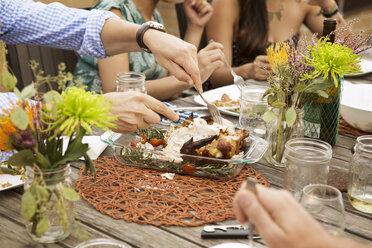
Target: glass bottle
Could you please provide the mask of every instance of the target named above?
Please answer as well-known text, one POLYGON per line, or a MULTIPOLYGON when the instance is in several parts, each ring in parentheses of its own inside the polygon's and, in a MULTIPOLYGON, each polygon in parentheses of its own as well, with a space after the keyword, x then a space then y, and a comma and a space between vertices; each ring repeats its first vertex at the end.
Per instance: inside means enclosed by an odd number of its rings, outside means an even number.
POLYGON ((145 94, 147 93, 145 85, 145 75, 141 73, 133 72, 121 72, 117 74, 116 87, 116 92, 135 91, 140 92, 145 94))
POLYGON ((349 172, 348 193, 348 198, 352 206, 358 210, 368 213, 372 213, 372 135, 368 135, 364 136, 357 137, 355 148, 355 152, 351 159, 349 172))

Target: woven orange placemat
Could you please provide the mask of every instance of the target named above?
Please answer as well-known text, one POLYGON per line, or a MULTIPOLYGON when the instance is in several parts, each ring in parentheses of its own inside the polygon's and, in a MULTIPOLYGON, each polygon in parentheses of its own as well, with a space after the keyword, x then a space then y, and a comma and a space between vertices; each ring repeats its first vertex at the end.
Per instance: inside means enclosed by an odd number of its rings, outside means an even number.
POLYGON ((269 186, 268 181, 252 168, 246 166, 236 178, 225 181, 176 174, 172 180, 162 178, 163 172, 123 165, 116 161, 114 157, 102 157, 94 161, 98 177, 94 183, 92 175, 84 175, 84 167, 79 172, 80 177, 76 182, 76 188, 82 197, 102 213, 117 219, 122 219, 128 222, 134 222, 142 224, 151 224, 157 226, 163 225, 168 226, 197 226, 234 217, 232 206, 233 197, 245 178, 249 176, 256 178, 259 183, 269 186))
POLYGON ((351 126, 340 116, 339 127, 339 133, 349 134, 357 136, 367 135, 371 135, 371 133, 368 133, 357 129, 351 126))

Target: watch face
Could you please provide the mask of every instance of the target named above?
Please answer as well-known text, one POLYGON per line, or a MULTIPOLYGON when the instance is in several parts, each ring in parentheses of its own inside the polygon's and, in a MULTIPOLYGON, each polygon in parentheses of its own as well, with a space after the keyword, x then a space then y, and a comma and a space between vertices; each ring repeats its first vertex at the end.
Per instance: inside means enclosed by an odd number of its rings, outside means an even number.
POLYGON ((153 21, 149 21, 147 22, 150 27, 156 29, 160 30, 164 30, 164 25, 161 24, 153 21))

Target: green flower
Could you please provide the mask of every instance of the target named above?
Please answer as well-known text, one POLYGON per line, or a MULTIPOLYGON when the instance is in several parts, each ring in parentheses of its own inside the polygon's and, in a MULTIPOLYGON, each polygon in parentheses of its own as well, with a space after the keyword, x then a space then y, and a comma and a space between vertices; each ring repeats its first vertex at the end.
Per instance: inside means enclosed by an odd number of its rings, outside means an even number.
POLYGON ((45 131, 57 130, 57 134, 61 133, 64 135, 71 136, 80 127, 84 128, 87 132, 92 133, 90 126, 96 127, 104 130, 108 130, 116 126, 112 123, 118 118, 110 112, 112 103, 106 100, 106 99, 103 95, 92 92, 88 92, 81 88, 71 87, 62 92, 61 97, 54 107, 56 109, 55 114, 50 114, 54 111, 48 111, 49 113, 44 113, 44 118, 51 120, 52 118, 56 120, 50 124, 52 125, 45 131))
POLYGON ((353 54, 353 50, 345 46, 343 46, 337 43, 330 43, 327 39, 321 38, 317 45, 312 47, 311 54, 310 56, 303 55, 305 58, 305 63, 306 65, 314 67, 314 69, 311 74, 305 74, 302 79, 314 79, 320 76, 322 76, 325 81, 329 77, 333 79, 335 86, 338 87, 337 76, 342 76, 345 74, 353 74, 361 72, 359 64, 361 60, 361 55, 353 54))

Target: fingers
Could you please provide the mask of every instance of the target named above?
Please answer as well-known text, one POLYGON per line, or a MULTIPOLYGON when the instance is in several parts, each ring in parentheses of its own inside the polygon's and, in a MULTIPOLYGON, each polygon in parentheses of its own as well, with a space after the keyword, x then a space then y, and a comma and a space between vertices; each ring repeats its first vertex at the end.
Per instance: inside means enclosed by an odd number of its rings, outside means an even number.
POLYGON ((173 121, 178 121, 179 117, 174 111, 167 107, 166 106, 166 105, 152 97, 148 96, 147 95, 143 102, 148 109, 153 113, 146 112, 146 114, 144 118, 145 121, 152 124, 158 124, 160 120, 160 116, 156 114, 154 113, 156 113, 160 114, 173 121))
POLYGON ((222 52, 224 49, 224 48, 222 44, 217 42, 211 41, 210 41, 207 46, 200 50, 199 53, 203 51, 207 51, 216 49, 220 49, 222 52))
MULTIPOLYGON (((283 232, 271 217, 265 208, 253 193, 245 189, 241 189, 236 196, 236 200, 234 202, 234 209, 240 209, 236 211, 237 217, 244 221, 244 217, 242 217, 242 214, 249 218, 254 222, 256 227, 258 231, 263 237, 267 236, 276 235, 283 235, 283 232)), ((261 197, 261 193, 259 191, 259 197, 261 197)))
POLYGON ((301 219, 301 222, 304 223, 308 222, 310 224, 315 222, 311 217, 300 205, 293 197, 289 192, 283 190, 279 190, 267 189, 260 185, 257 189, 259 193, 260 202, 267 211, 272 218, 278 225, 284 231, 289 232, 297 227, 301 227, 301 223, 299 223, 299 219, 301 219))

